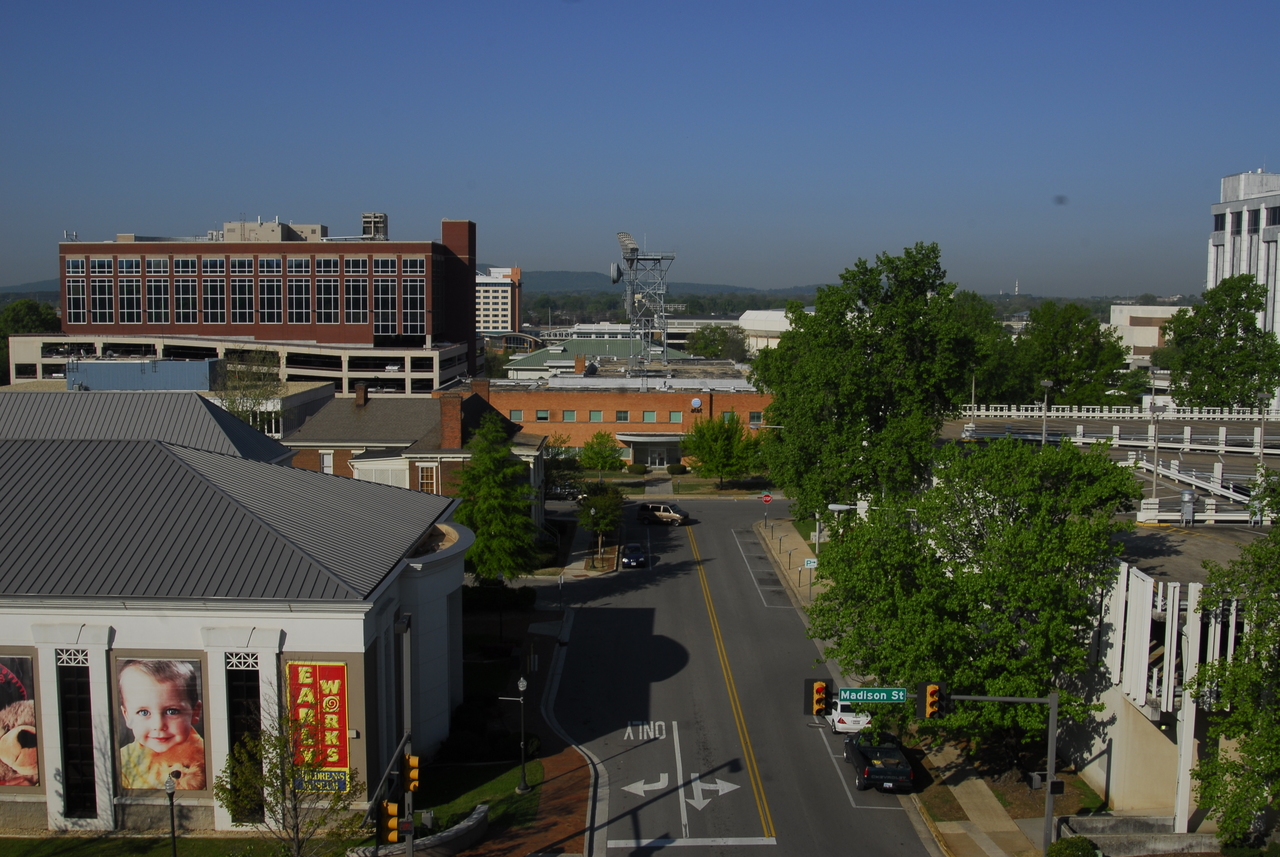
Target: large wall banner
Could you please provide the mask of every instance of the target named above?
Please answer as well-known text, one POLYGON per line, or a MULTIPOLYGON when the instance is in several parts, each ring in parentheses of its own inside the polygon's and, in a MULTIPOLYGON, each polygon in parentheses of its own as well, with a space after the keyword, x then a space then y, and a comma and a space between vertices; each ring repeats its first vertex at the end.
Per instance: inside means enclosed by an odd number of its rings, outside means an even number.
POLYGON ((121 717, 118 725, 120 786, 126 789, 163 789, 167 778, 173 775, 177 789, 202 790, 207 788, 204 738, 201 664, 199 660, 123 659, 116 661, 116 678, 121 717))
POLYGON ((350 765, 349 760, 347 688, 347 664, 339 662, 287 662, 290 721, 298 727, 297 764, 305 766, 307 770, 303 777, 308 789, 315 791, 344 791, 348 789, 350 765))
POLYGON ((34 704, 35 694, 33 660, 28 656, 0 656, 0 786, 38 786, 39 780, 36 718, 34 704))

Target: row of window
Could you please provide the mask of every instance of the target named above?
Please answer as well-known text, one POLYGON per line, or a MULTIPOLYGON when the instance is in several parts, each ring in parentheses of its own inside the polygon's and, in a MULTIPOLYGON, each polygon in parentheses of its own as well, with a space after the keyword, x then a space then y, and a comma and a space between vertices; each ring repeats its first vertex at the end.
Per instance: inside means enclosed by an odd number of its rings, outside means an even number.
MULTIPOLYGON (((1231 220, 1231 235, 1241 235, 1244 229, 1244 214, 1248 214, 1248 234, 1259 234, 1262 218, 1262 209, 1253 209, 1246 211, 1230 212, 1231 220)), ((1267 216, 1267 227, 1280 226, 1280 207, 1266 208, 1267 216)), ((1213 215, 1214 224, 1213 231, 1225 231, 1227 227, 1227 212, 1213 215)))
MULTIPOLYGON (((642 411, 640 421, 646 423, 658 423, 658 411, 642 411)), ((623 423, 631 421, 631 410, 616 410, 614 422, 623 423)), ((680 424, 683 420, 683 411, 667 411, 667 423, 680 424)), ((543 422, 551 420, 551 410, 534 410, 534 421, 543 422)), ((605 412, 601 410, 589 410, 587 422, 603 422, 605 412)), ((578 422, 576 410, 562 410, 561 422, 578 422)), ((514 422, 523 422, 525 418, 523 409, 514 409, 509 411, 509 419, 514 422)), ((757 424, 762 422, 762 412, 749 412, 748 422, 757 424)), ((731 412, 725 412, 724 416, 727 421, 731 412)))
MULTIPOLYGON (((199 273, 211 274, 254 274, 256 261, 251 258, 205 258, 199 259, 172 259, 173 272, 177 274, 196 274, 199 262, 199 273)), ((316 258, 315 269, 317 274, 338 274, 340 262, 344 274, 369 274, 371 261, 367 258, 316 258)), ((122 275, 141 274, 142 259, 105 259, 88 259, 88 274, 93 275, 107 275, 117 272, 122 275)), ((376 275, 396 275, 398 263, 404 275, 424 275, 426 271, 426 258, 397 260, 373 258, 372 273, 376 275)), ((256 272, 260 274, 281 274, 283 261, 278 258, 258 258, 256 262, 256 272)), ((288 258, 287 274, 311 274, 312 258, 288 258)), ((171 261, 166 258, 148 258, 145 263, 146 274, 169 274, 171 261)), ((66 274, 81 277, 86 271, 86 259, 66 259, 66 274)))
MULTIPOLYGON (((338 278, 316 278, 314 293, 311 278, 272 278, 231 278, 229 284, 225 278, 147 278, 145 283, 146 321, 151 324, 170 324, 170 306, 174 324, 226 324, 229 315, 231 324, 281 324, 285 318, 282 291, 286 286, 288 323, 296 324, 322 324, 340 324, 340 319, 351 325, 364 325, 370 322, 369 280, 365 278, 345 278, 340 294, 338 278)), ((143 320, 143 280, 139 278, 89 278, 86 307, 86 284, 83 278, 67 279, 66 319, 69 324, 114 324, 117 302, 120 324, 141 324, 143 320)), ((393 335, 397 333, 398 290, 395 278, 373 278, 372 321, 375 335, 393 335)), ((399 332, 408 335, 425 335, 425 278, 405 278, 403 282, 403 311, 399 319, 399 332)))

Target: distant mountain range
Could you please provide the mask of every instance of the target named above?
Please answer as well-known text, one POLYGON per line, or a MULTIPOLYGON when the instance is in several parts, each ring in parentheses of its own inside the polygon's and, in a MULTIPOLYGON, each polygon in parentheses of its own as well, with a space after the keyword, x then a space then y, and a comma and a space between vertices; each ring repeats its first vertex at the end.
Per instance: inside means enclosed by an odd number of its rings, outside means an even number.
POLYGON ((56 294, 60 292, 60 280, 56 278, 52 279, 37 281, 5 287, 0 288, 0 293, 6 294, 15 293, 37 293, 52 292, 56 294))

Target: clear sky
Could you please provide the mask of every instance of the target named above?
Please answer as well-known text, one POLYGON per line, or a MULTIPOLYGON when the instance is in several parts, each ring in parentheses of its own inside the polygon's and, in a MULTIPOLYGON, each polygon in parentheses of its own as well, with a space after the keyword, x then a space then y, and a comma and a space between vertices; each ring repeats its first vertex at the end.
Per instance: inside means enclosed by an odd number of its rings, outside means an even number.
POLYGON ((437 239, 443 217, 476 220, 480 261, 529 269, 604 270, 619 257, 614 233, 628 230, 651 249, 677 252, 671 279, 771 288, 834 281, 856 258, 937 240, 952 279, 965 289, 1067 295, 1199 292, 1204 286, 1206 243, 1221 176, 1261 168, 1280 172, 1280 126, 1272 57, 1280 10, 1274 3, 916 3, 580 2, 108 3, 74 1, 0 6, 0 213, 0 286, 53 277, 62 229, 96 241, 121 233, 198 235, 240 216, 327 223, 332 235, 358 232, 361 211, 387 211, 393 239, 437 239))

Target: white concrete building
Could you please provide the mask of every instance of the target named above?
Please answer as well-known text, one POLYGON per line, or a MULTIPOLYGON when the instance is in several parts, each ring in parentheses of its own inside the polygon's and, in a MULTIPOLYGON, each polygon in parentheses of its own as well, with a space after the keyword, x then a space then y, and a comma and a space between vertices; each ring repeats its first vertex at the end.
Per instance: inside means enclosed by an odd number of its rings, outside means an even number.
POLYGON ((1277 248, 1280 237, 1280 175, 1258 171, 1224 177, 1221 181, 1220 203, 1212 205, 1213 227, 1208 244, 1206 288, 1211 288, 1225 278, 1241 274, 1251 274, 1268 287, 1267 303, 1263 319, 1264 330, 1277 331, 1277 248))
POLYGON ((1168 306, 1111 305, 1110 325, 1119 337, 1122 344, 1130 349, 1129 366, 1149 366, 1152 351, 1166 344, 1160 328, 1182 307, 1168 306))
POLYGON ((476 274, 476 330, 481 334, 520 330, 522 286, 520 268, 502 267, 489 267, 487 275, 476 274))

